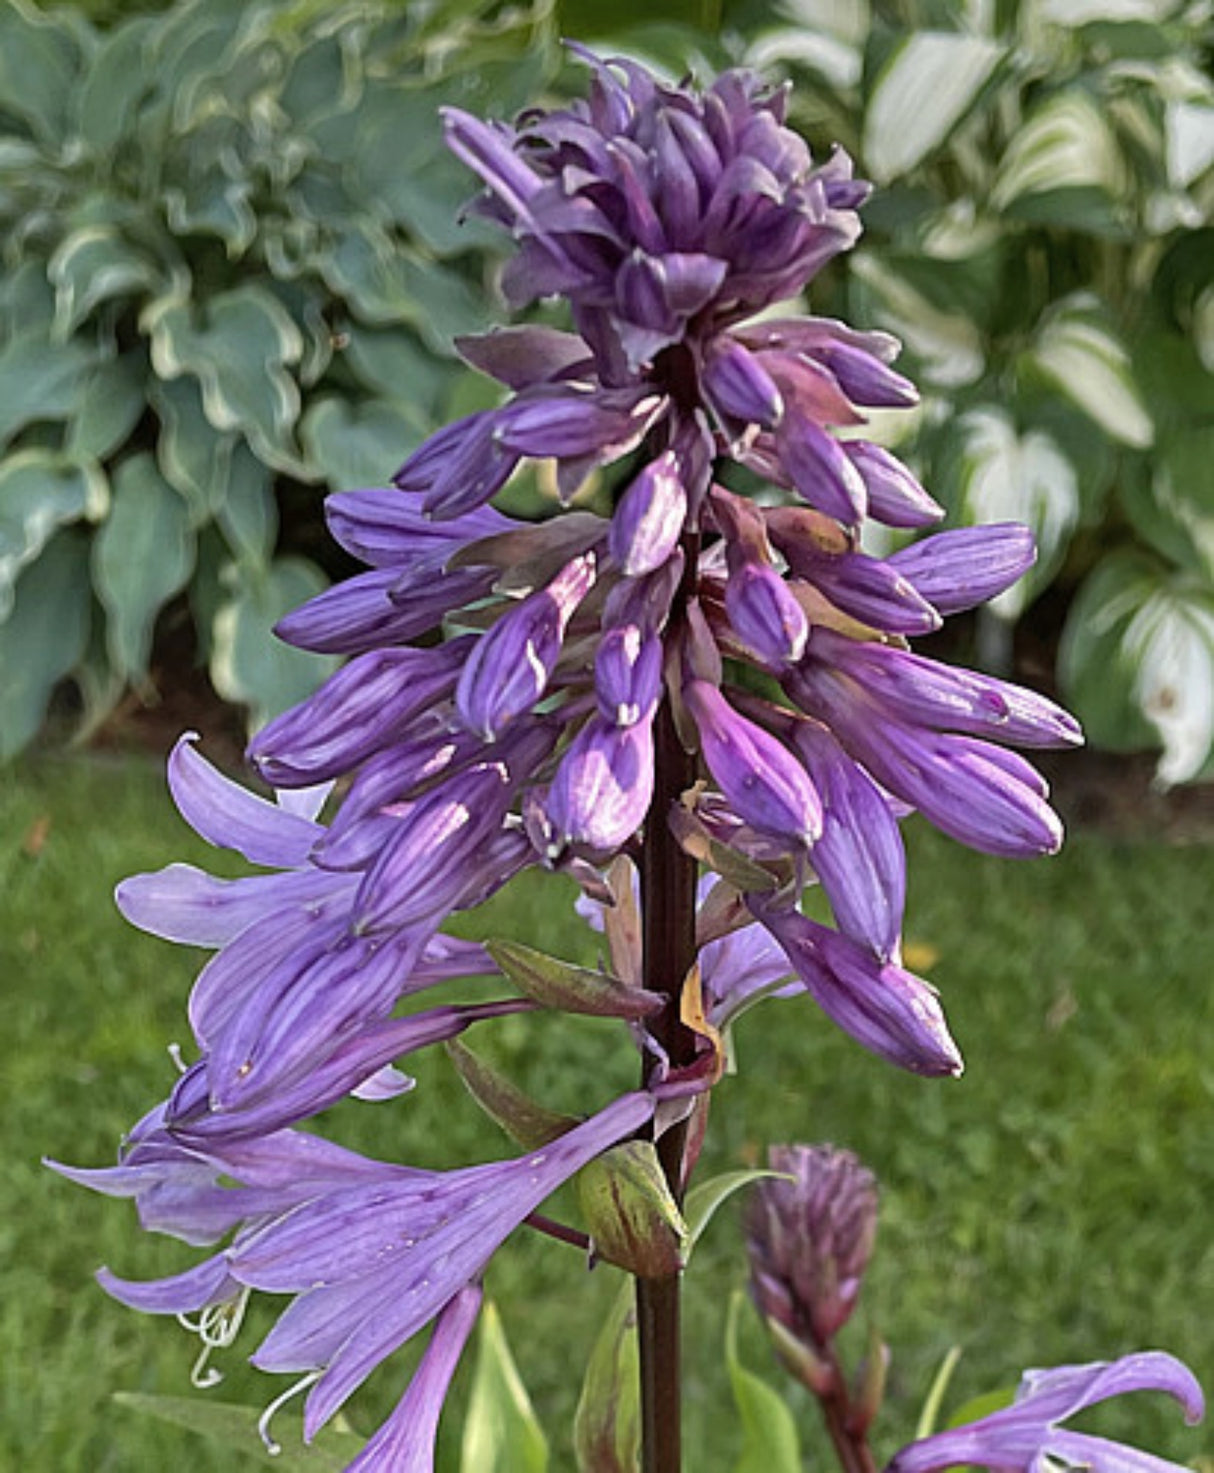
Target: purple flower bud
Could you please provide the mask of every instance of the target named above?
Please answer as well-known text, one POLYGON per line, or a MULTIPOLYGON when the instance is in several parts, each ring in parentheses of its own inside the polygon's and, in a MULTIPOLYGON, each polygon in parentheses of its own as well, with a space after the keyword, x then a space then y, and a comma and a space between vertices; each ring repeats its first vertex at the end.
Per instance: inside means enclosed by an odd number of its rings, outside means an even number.
POLYGON ((333 536, 349 552, 372 567, 393 569, 399 578, 410 574, 422 579, 442 569, 451 557, 466 544, 520 528, 522 524, 485 505, 443 522, 431 521, 425 512, 422 493, 376 488, 332 494, 325 501, 326 517, 333 536))
POLYGON ((614 458, 639 441, 662 400, 632 388, 615 394, 577 392, 572 389, 519 399, 500 412, 495 436, 506 449, 533 457, 574 458, 600 454, 614 458))
POLYGON ((889 526, 907 528, 929 526, 944 517, 944 510, 923 488, 900 461, 883 448, 862 440, 844 442, 843 448, 847 458, 862 478, 867 491, 868 511, 871 516, 889 526))
POLYGON ((887 366, 881 359, 863 348, 843 340, 827 340, 815 350, 815 356, 832 372, 851 401, 864 407, 901 408, 913 406, 919 402, 918 392, 913 383, 887 366))
POLYGON ((776 441, 779 460, 797 490, 809 503, 846 525, 856 524, 864 517, 867 506, 866 483, 842 444, 799 410, 790 405, 776 433, 776 441))
POLYGON ((359 655, 326 681, 313 696, 267 724, 253 739, 247 752, 261 776, 274 787, 298 787, 337 777, 401 734, 419 713, 447 696, 455 685, 457 672, 474 640, 463 637, 431 649, 386 649, 359 655))
POLYGON ((543 694, 560 655, 566 624, 595 580, 596 558, 591 552, 572 559, 545 587, 502 615, 491 629, 477 640, 460 676, 455 694, 456 706, 463 724, 489 742, 497 739, 508 724, 531 709, 543 694))
POLYGON ((793 911, 765 905, 756 897, 750 897, 751 909, 781 945, 805 987, 824 1012, 867 1050, 900 1067, 927 1076, 960 1075, 964 1066, 950 1034, 934 987, 892 962, 878 962, 866 949, 793 911))
POLYGON ((667 450, 646 465, 625 490, 613 514, 609 534, 609 551, 627 577, 634 577, 654 571, 669 558, 678 544, 687 517, 687 496, 679 476, 674 450, 667 450))
POLYGON ((840 610, 876 629, 909 636, 934 632, 943 623, 939 613, 890 562, 852 551, 831 556, 812 547, 791 547, 785 542, 781 546, 794 572, 812 584, 840 610))
POLYGON ((662 642, 656 634, 646 634, 635 624, 608 627, 601 637, 595 657, 595 686, 599 710, 605 720, 620 726, 630 726, 653 715, 661 691, 663 656, 662 642))
POLYGON ((713 777, 737 816, 754 828, 796 846, 812 844, 821 834, 823 818, 820 799, 803 766, 776 737, 733 710, 717 687, 701 679, 693 679, 684 687, 684 700, 697 725, 706 762, 713 777))
POLYGON ((711 340, 705 352, 702 381, 706 396, 718 414, 746 425, 757 424, 766 429, 774 429, 784 413, 784 402, 778 387, 759 359, 730 334, 719 334, 711 340))
POLYGON ((757 1182, 747 1206, 745 1225, 753 1297, 763 1317, 781 1328, 794 1343, 816 1351, 825 1350, 852 1315, 875 1240, 878 1207, 876 1179, 853 1153, 828 1146, 770 1146, 767 1166, 782 1176, 757 1182))
POLYGON ((619 849, 639 830, 648 809, 653 787, 653 751, 652 714, 631 725, 622 727, 594 715, 574 738, 559 765, 544 805, 552 831, 548 856, 555 859, 568 844, 606 853, 619 849))
POLYGON ((681 247, 694 243, 697 237, 702 210, 700 183, 672 126, 673 110, 661 110, 656 115, 652 145, 657 207, 672 245, 681 247))
POLYGON ((798 661, 804 652, 809 631, 807 616, 781 575, 767 563, 751 558, 731 558, 731 571, 725 592, 725 604, 730 623, 741 641, 766 665, 776 668, 798 661))
POLYGON ((303 649, 330 654, 351 654, 410 640, 435 628, 450 611, 488 595, 496 576, 495 570, 478 568, 445 573, 438 569, 428 574, 421 585, 403 597, 400 588, 400 575, 395 569, 383 568, 359 575, 324 591, 288 614, 274 626, 278 637, 303 649))
POLYGON ((1031 529, 1018 523, 1002 523, 952 529, 926 537, 891 555, 887 563, 912 584, 922 597, 944 614, 958 613, 993 598, 1016 582, 1035 563, 1037 554, 1031 529))

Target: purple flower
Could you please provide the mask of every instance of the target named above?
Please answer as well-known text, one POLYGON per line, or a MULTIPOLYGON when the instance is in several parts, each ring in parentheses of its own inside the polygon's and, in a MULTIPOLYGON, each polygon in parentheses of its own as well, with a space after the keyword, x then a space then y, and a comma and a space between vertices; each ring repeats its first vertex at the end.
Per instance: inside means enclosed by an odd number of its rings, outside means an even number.
POLYGON ((1155 1351, 1129 1355, 1110 1363, 1067 1366, 1025 1372, 1013 1405, 973 1422, 927 1437, 904 1448, 887 1464, 885 1473, 933 1473, 937 1469, 966 1465, 1029 1473, 1056 1466, 1090 1469, 1097 1473, 1173 1473, 1178 1466, 1132 1447, 1089 1434, 1071 1431, 1058 1425, 1075 1414, 1108 1398, 1137 1390, 1163 1390, 1180 1403, 1191 1426, 1204 1416, 1204 1399, 1197 1381, 1182 1363, 1166 1353, 1155 1351))

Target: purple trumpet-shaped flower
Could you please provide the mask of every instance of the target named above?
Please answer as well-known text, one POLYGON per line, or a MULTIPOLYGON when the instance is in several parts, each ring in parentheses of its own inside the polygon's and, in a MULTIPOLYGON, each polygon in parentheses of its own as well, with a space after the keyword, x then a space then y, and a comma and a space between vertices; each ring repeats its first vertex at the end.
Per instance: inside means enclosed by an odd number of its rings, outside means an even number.
POLYGON ((870 1052, 912 1072, 930 1076, 960 1075, 963 1061, 951 1037, 934 988, 893 961, 879 962, 866 949, 795 911, 763 903, 759 897, 750 897, 751 910, 776 938, 806 989, 826 1014, 870 1052))
POLYGON ((347 1473, 433 1473, 436 1438, 439 1420, 450 1383, 481 1306, 482 1292, 478 1285, 469 1285, 457 1292, 439 1313, 430 1341, 403 1397, 389 1417, 347 1467, 347 1473))
POLYGON ((1140 1390, 1162 1390, 1180 1403, 1191 1426, 1204 1416, 1204 1397, 1192 1373, 1173 1356, 1156 1351, 1128 1355, 1114 1362, 1026 1371, 1012 1405, 973 1422, 927 1437, 902 1448, 886 1466, 885 1473, 929 1473, 955 1466, 972 1465, 1008 1473, 1032 1473, 1052 1467, 1084 1468, 1097 1473, 1175 1473, 1179 1466, 1137 1449, 1090 1434, 1071 1431, 1059 1425, 1074 1414, 1114 1396, 1140 1390))

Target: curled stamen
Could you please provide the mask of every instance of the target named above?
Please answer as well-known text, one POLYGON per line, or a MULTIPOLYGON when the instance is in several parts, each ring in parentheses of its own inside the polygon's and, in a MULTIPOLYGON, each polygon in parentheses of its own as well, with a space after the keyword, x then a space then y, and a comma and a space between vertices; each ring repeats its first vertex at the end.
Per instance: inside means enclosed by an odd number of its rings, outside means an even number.
POLYGON ((269 1429, 270 1422, 279 1409, 294 1397, 310 1388, 320 1377, 322 1372, 318 1370, 307 1374, 281 1394, 265 1410, 257 1422, 257 1429, 269 1456, 279 1456, 283 1447, 272 1436, 269 1429))
POLYGON ((203 1343, 202 1349, 191 1370, 190 1377, 191 1384, 200 1389, 212 1388, 223 1380, 223 1373, 207 1364, 213 1350, 228 1348, 234 1341, 241 1327, 251 1292, 246 1286, 235 1297, 219 1304, 204 1307, 193 1319, 185 1314, 177 1314, 176 1319, 187 1331, 199 1335, 203 1343))

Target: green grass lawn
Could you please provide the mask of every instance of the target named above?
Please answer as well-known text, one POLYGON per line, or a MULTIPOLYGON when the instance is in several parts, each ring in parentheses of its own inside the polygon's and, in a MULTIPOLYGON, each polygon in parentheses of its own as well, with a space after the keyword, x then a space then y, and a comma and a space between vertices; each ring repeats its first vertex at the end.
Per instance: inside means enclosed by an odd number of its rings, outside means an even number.
MULTIPOLYGON (((894 1350, 879 1452, 906 1440, 934 1367, 953 1342, 965 1347, 949 1403, 1010 1382, 1024 1366, 1104 1358, 1147 1345, 1172 1349, 1214 1390, 1214 1078, 1209 915, 1214 850, 1075 835, 1059 859, 1020 866, 972 855, 912 823, 909 941, 938 955, 932 969, 969 1068, 961 1082, 921 1082, 870 1059, 801 1000, 767 1004, 738 1026, 739 1073, 716 1093, 703 1172, 758 1162, 768 1141, 830 1140, 858 1151, 883 1183, 881 1230, 856 1337, 875 1322, 894 1350)), ((170 1321, 146 1319, 110 1302, 90 1281, 99 1263, 136 1278, 185 1267, 198 1256, 176 1243, 139 1234, 129 1205, 86 1194, 39 1167, 42 1153, 84 1165, 110 1162, 120 1133, 167 1090, 173 1073, 164 1045, 187 1040, 183 1006, 196 959, 124 926, 109 898, 122 875, 205 853, 173 813, 158 770, 141 761, 47 761, 0 773, 0 925, 5 1091, 0 1273, 0 1468, 55 1473, 146 1473, 179 1463, 201 1473, 235 1468, 236 1459, 187 1433, 139 1419, 110 1400, 116 1390, 185 1394, 196 1344, 170 1321)), ((579 1366, 614 1286, 611 1269, 587 1275, 577 1252, 520 1233, 502 1251, 488 1276, 523 1374, 554 1445, 553 1473, 572 1468, 568 1431, 579 1366)), ((687 1277, 687 1468, 731 1473, 735 1441, 721 1348, 727 1294, 745 1278, 736 1205, 716 1218, 687 1277)), ((433 1167, 468 1162, 509 1151, 452 1079, 443 1058, 420 1058, 417 1091, 392 1105, 342 1105, 325 1123, 347 1145, 433 1167)), ((637 1062, 611 1025, 544 1017, 491 1023, 471 1039, 553 1106, 588 1111, 634 1080, 637 1062)), ((485 933, 523 936, 571 957, 592 958, 595 941, 573 918, 565 884, 528 876, 474 918, 485 933)), ((1137 1398, 1103 1416, 1098 1426, 1188 1462, 1214 1449, 1210 1431, 1187 1432, 1174 1408, 1137 1398)), ((221 1363, 231 1374, 218 1396, 263 1404, 285 1384, 241 1365, 269 1317, 264 1307, 221 1363)), ((389 1366, 352 1405, 351 1420, 368 1429, 401 1390, 404 1370, 389 1366)), ((814 1469, 829 1466, 808 1402, 795 1401, 814 1469)), ((750 1366, 779 1381, 757 1331, 744 1341, 750 1366)))

